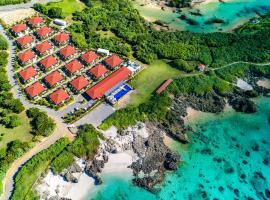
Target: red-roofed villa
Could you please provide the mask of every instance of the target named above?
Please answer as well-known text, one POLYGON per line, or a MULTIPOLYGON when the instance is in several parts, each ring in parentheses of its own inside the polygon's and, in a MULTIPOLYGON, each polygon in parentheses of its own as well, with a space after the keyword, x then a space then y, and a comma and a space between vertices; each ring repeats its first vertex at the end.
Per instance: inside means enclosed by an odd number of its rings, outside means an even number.
POLYGON ((100 64, 99 64, 95 66, 88 71, 88 72, 94 79, 98 79, 103 78, 108 71, 109 71, 104 65, 100 64))
POLYGON ((61 88, 57 90, 51 94, 50 94, 49 98, 55 105, 59 105, 63 104, 67 99, 68 101, 69 95, 63 88, 61 88))
POLYGON ((50 87, 52 87, 59 83, 63 81, 64 79, 63 75, 58 71, 55 71, 51 73, 44 78, 45 83, 50 87))
POLYGON ((63 60, 68 60, 75 56, 76 52, 77 52, 74 47, 70 46, 72 45, 67 45, 67 46, 61 49, 59 53, 63 60))
POLYGON ((11 30, 12 34, 17 37, 17 36, 21 37, 26 34, 27 34, 28 30, 28 27, 24 24, 20 23, 22 24, 18 24, 12 27, 11 30))
POLYGON ((52 33, 53 32, 51 28, 46 26, 45 26, 41 28, 36 31, 36 34, 39 39, 43 39, 49 37, 52 33))
POLYGON ((70 82, 71 89, 76 93, 80 92, 83 89, 87 86, 88 86, 90 82, 83 76, 82 75, 78 77, 70 82))
POLYGON ((33 37, 29 36, 30 35, 26 35, 22 37, 21 37, 16 40, 16 42, 20 48, 26 48, 33 47, 34 45, 34 41, 33 37))
POLYGON ((119 56, 114 54, 114 55, 111 56, 105 60, 105 64, 110 68, 113 69, 119 66, 123 61, 119 56))
POLYGON ((35 48, 40 56, 49 55, 47 54, 52 54, 54 49, 52 45, 47 41, 43 42, 37 45, 36 46, 35 48))
POLYGON ((45 88, 41 83, 37 81, 38 82, 36 82, 29 86, 25 89, 26 94, 31 98, 33 98, 37 97, 37 96, 42 94, 45 90, 45 88))
POLYGON ((18 57, 18 61, 23 65, 24 65, 35 62, 36 60, 36 56, 34 52, 30 50, 26 50, 26 51, 19 54, 18 57))
POLYGON ((23 70, 19 72, 19 76, 20 80, 24 83, 30 80, 35 78, 38 74, 36 70, 31 66, 28 67, 23 70))
POLYGON ((51 55, 47 57, 40 61, 39 63, 41 66, 42 70, 46 71, 47 70, 52 68, 58 65, 58 60, 53 56, 51 55))
POLYGON ((61 46, 69 43, 70 37, 67 33, 63 32, 64 33, 59 33, 59 34, 55 36, 54 41, 56 44, 56 45, 61 46))
POLYGON ((32 18, 28 20, 28 25, 33 28, 39 27, 43 25, 44 23, 43 19, 41 17, 37 16, 36 17, 32 17, 32 18))
POLYGON ((65 71, 69 74, 67 75, 71 75, 79 71, 83 66, 76 58, 75 60, 73 60, 70 62, 65 66, 65 71))
POLYGON ((100 57, 93 51, 89 51, 85 53, 81 56, 81 61, 82 59, 83 63, 87 65, 94 64, 94 61, 100 57))

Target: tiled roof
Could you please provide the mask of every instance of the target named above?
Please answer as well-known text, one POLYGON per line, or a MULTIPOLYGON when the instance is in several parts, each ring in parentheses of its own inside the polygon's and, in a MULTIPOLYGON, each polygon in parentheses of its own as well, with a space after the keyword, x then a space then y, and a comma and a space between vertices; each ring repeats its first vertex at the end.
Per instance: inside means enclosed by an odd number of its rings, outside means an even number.
POLYGON ((45 77, 46 82, 51 86, 53 86, 57 83, 63 80, 64 78, 62 74, 58 71, 55 71, 51 73, 45 77))
POLYGON ((43 19, 40 17, 34 17, 30 19, 29 18, 28 24, 33 25, 37 25, 43 22, 43 19))
POLYGON ((93 99, 95 99, 103 97, 103 95, 115 86, 122 81, 126 80, 130 76, 131 72, 128 68, 124 67, 122 67, 113 73, 109 76, 104 79, 86 91, 86 94, 93 99))
POLYGON ((52 29, 46 26, 45 26, 41 28, 36 31, 37 34, 41 37, 45 36, 51 33, 52 31, 52 29))
POLYGON ((60 54, 65 58, 66 58, 76 53, 76 50, 71 45, 67 45, 67 46, 63 48, 60 50, 60 54))
POLYGON ((22 62, 26 62, 34 58, 35 56, 34 52, 30 50, 26 50, 28 51, 23 52, 18 55, 18 57, 22 62))
POLYGON ((22 46, 24 46, 28 44, 33 42, 33 38, 30 36, 28 35, 24 35, 26 36, 21 37, 16 40, 16 42, 22 46))
POLYGON ((51 94, 50 95, 49 97, 53 103, 57 105, 61 104, 61 103, 69 98, 69 94, 62 88, 59 89, 51 94))
POLYGON ((59 43, 61 43, 69 40, 70 37, 69 36, 67 33, 59 33, 56 37, 55 35, 55 39, 54 37, 55 41, 57 41, 59 43))
POLYGON ((70 62, 65 66, 66 70, 70 72, 70 73, 74 73, 82 68, 83 66, 79 61, 75 59, 76 60, 73 60, 70 62))
POLYGON ((86 87, 89 83, 89 82, 84 76, 80 76, 78 77, 70 82, 70 83, 74 89, 77 89, 75 90, 79 91, 86 87))
POLYGON ((106 64, 112 67, 113 68, 121 64, 123 61, 120 57, 114 54, 114 55, 111 56, 105 60, 106 64))
POLYGON ((25 91, 30 97, 34 97, 39 95, 40 94, 44 91, 45 91, 45 87, 39 82, 36 82, 26 88, 25 91))
POLYGON ((44 41, 46 42, 43 42, 37 45, 36 46, 35 48, 41 53, 43 53, 53 48, 53 47, 48 41, 44 41))
POLYGON ((97 65, 89 70, 89 72, 97 78, 101 77, 103 75, 108 72, 108 70, 104 65, 100 64, 97 65))
POLYGON ((24 24, 18 24, 12 27, 12 31, 16 33, 19 33, 26 30, 27 28, 28 27, 24 24))
POLYGON ((93 51, 89 51, 87 52, 81 56, 81 59, 88 63, 90 63, 94 61, 94 60, 98 58, 98 55, 93 51))
POLYGON ((51 55, 47 57, 40 61, 40 65, 41 63, 43 65, 45 69, 47 69, 51 67, 56 64, 57 64, 58 60, 53 56, 51 55))
POLYGON ((19 75, 24 79, 22 80, 26 81, 33 77, 37 75, 37 71, 31 66, 30 66, 25 69, 19 72, 19 75))

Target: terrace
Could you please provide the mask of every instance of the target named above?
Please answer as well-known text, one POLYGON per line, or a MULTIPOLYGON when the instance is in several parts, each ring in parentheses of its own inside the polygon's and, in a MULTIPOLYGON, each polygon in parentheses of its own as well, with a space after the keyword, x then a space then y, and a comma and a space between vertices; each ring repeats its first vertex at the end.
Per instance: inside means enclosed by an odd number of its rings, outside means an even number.
POLYGON ((15 38, 16 43, 20 48, 17 55, 19 68, 15 69, 22 88, 26 96, 31 103, 46 105, 56 110, 65 107, 65 110, 57 111, 63 118, 66 114, 79 112, 83 115, 91 110, 105 99, 103 97, 118 88, 120 84, 125 83, 131 76, 131 71, 126 67, 124 67, 124 59, 115 54, 110 54, 108 50, 103 49, 103 51, 90 50, 83 52, 79 49, 74 48, 70 36, 67 32, 63 31, 59 33, 51 27, 45 25, 45 20, 38 16, 20 23, 29 26, 21 30, 30 30, 20 38, 15 38))

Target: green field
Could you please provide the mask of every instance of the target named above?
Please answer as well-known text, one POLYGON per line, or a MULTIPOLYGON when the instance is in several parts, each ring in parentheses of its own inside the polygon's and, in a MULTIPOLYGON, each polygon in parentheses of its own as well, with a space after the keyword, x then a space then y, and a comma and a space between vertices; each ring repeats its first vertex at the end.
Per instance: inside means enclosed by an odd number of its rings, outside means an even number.
POLYGON ((137 90, 132 94, 131 95, 131 104, 134 105, 138 105, 145 102, 149 99, 152 92, 161 84, 166 80, 170 78, 172 78, 181 73, 179 70, 173 68, 163 61, 159 60, 154 62, 145 69, 133 80, 132 79, 131 85, 137 90))
POLYGON ((30 134, 31 128, 30 123, 29 125, 29 120, 27 117, 25 112, 22 112, 22 113, 17 116, 19 116, 21 121, 21 125, 15 128, 11 129, 5 128, 4 126, 0 125, 0 134, 4 134, 1 138, 0 144, 0 148, 4 147, 7 143, 14 140, 29 141, 33 138, 32 134, 30 134))
POLYGON ((86 7, 85 4, 78 0, 63 0, 59 2, 52 2, 47 4, 46 6, 48 9, 53 7, 57 7, 62 8, 63 12, 65 18, 70 19, 73 12, 74 13, 76 11, 81 11, 86 7))

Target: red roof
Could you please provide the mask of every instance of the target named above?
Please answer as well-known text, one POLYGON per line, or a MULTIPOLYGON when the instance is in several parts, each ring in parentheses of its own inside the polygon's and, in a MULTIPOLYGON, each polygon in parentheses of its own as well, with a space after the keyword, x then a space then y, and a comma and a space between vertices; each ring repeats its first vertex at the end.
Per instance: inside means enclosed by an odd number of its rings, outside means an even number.
POLYGON ((62 88, 59 89, 51 94, 50 94, 49 98, 50 96, 51 101, 55 103, 57 105, 61 104, 61 103, 69 98, 69 94, 62 88))
POLYGON ((115 67, 121 64, 123 60, 118 56, 116 55, 112 55, 112 56, 108 58, 105 60, 106 64, 114 68, 115 67))
POLYGON ((89 70, 89 72, 97 78, 101 77, 103 75, 108 72, 108 70, 104 65, 100 64, 97 65, 89 70))
POLYGON ((88 52, 82 55, 81 57, 85 62, 90 63, 99 57, 98 56, 94 51, 88 51, 88 52))
POLYGON ((25 69, 19 72, 19 75, 24 79, 22 80, 26 81, 33 77, 37 75, 37 71, 31 66, 30 66, 25 69))
POLYGON ((33 97, 37 96, 43 92, 44 90, 45 92, 45 87, 39 82, 38 81, 29 86, 25 89, 26 93, 31 97, 33 97))
POLYGON ((16 33, 19 33, 26 30, 27 28, 28 27, 24 24, 20 24, 16 25, 12 27, 12 31, 16 33))
POLYGON ((46 82, 51 86, 53 86, 57 83, 63 80, 64 78, 60 72, 59 71, 55 71, 51 73, 45 77, 46 82))
POLYGON ((101 81, 99 82, 91 88, 86 91, 87 95, 91 97, 93 99, 101 98, 105 93, 122 81, 127 79, 131 73, 131 71, 126 67, 122 67, 101 81))
POLYGON ((86 87, 89 83, 89 82, 84 76, 80 76, 78 77, 69 83, 72 85, 73 89, 74 88, 78 91, 79 91, 86 87))
POLYGON ((41 63, 43 65, 45 69, 47 69, 51 67, 56 64, 57 64, 58 60, 53 56, 51 55, 47 57, 40 61, 40 65, 41 63))
POLYGON ((41 37, 45 36, 51 33, 52 31, 52 29, 46 26, 45 26, 41 28, 36 31, 37 34, 41 37))
POLYGON ((174 80, 171 79, 169 79, 165 81, 156 91, 157 94, 159 94, 163 92, 172 82, 174 80))
POLYGON ((67 45, 67 46, 63 48, 60 50, 60 54, 65 58, 66 58, 76 53, 76 50, 71 45, 67 45))
POLYGON ((24 46, 28 44, 33 42, 33 38, 31 36, 27 35, 26 35, 22 37, 17 39, 16 42, 22 46, 24 46))
POLYGON ((34 17, 30 19, 29 18, 28 24, 33 25, 37 25, 43 22, 43 19, 40 17, 34 17))
POLYGON ((37 45, 36 46, 35 48, 41 53, 43 53, 53 48, 51 44, 47 41, 43 42, 37 45))
POLYGON ((65 67, 70 73, 74 73, 82 68, 84 66, 77 60, 72 60, 72 61, 68 63, 65 67))
POLYGON ((34 58, 35 56, 34 52, 30 50, 26 50, 28 51, 23 52, 18 55, 19 59, 23 62, 26 62, 34 58))
POLYGON ((55 39, 54 37, 55 41, 58 41, 56 42, 61 43, 69 40, 70 37, 69 36, 67 33, 62 33, 58 34, 56 37, 55 35, 55 39))

